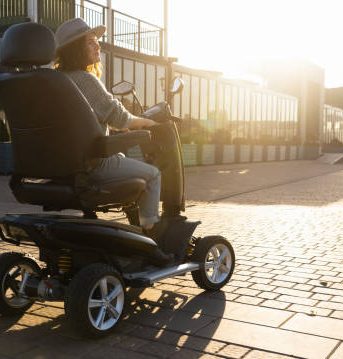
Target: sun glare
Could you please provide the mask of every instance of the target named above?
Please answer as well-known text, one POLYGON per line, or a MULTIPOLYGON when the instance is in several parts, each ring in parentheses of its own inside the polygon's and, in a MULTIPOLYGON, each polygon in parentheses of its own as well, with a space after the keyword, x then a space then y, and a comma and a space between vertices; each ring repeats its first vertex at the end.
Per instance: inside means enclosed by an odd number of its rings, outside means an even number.
MULTIPOLYGON (((257 64, 266 59, 306 59, 326 69, 326 83, 330 86, 343 85, 343 57, 340 50, 341 44, 341 16, 342 0, 168 0, 169 6, 169 56, 178 58, 180 64, 191 67, 220 71, 227 77, 244 77, 248 72, 252 73, 257 64)), ((163 0, 113 0, 113 7, 142 19, 163 26, 163 0)))
POLYGON ((179 62, 192 66, 221 71, 228 76, 239 76, 253 69, 256 64, 262 60, 280 58, 285 59, 307 59, 327 69, 327 76, 331 82, 340 79, 343 85, 343 71, 340 70, 342 61, 339 49, 340 29, 341 23, 340 16, 341 2, 337 0, 322 0, 318 1, 298 0, 195 0, 174 0, 170 3, 170 54, 179 58, 179 62))

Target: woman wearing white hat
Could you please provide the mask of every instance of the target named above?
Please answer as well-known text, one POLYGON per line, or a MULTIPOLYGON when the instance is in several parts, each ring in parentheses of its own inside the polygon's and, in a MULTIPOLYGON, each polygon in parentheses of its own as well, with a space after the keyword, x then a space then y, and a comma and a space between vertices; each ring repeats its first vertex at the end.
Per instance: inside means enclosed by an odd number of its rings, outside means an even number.
MULTIPOLYGON (((100 80, 100 48, 98 40, 106 30, 105 26, 90 28, 80 17, 63 23, 57 30, 55 35, 57 46, 55 68, 65 72, 75 83, 88 101, 105 133, 108 127, 119 129, 136 129, 156 125, 154 121, 135 116, 128 112, 121 103, 108 92, 100 80)), ((160 195, 160 173, 157 168, 146 163, 125 157, 121 153, 111 157, 103 159, 93 168, 90 174, 96 181, 105 181, 109 179, 121 179, 136 177, 145 179, 148 187, 139 200, 139 214, 141 226, 147 230, 151 230, 154 224, 159 221, 158 210, 160 195)))

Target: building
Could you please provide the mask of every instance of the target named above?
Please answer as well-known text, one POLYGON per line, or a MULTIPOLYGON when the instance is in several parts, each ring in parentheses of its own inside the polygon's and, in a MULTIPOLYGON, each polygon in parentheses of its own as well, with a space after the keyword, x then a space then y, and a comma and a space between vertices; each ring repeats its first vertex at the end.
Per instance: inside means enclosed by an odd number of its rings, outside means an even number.
MULTIPOLYGON (((336 136, 336 132, 332 136, 332 120, 327 120, 329 111, 325 106, 324 71, 317 66, 307 62, 281 62, 263 63, 256 72, 265 79, 266 86, 223 78, 221 73, 183 67, 177 63, 177 59, 164 57, 164 29, 111 8, 111 1, 107 0, 100 3, 88 0, 2 0, 0 7, 0 31, 4 31, 11 23, 33 21, 44 24, 55 30, 59 24, 70 18, 81 17, 92 26, 103 24, 107 26, 107 31, 102 39, 102 47, 103 81, 109 89, 116 83, 124 80, 135 83, 138 95, 145 107, 150 106, 159 101, 170 100, 174 114, 185 119, 180 127, 181 138, 185 148, 190 149, 186 157, 186 163, 193 164, 227 163, 241 161, 280 160, 302 158, 314 158, 319 155, 321 145, 336 136), (169 98, 168 90, 170 81, 175 76, 181 76, 185 83, 184 91, 173 99, 169 98)), ((138 110, 132 99, 126 98, 125 105, 133 112, 138 110)))

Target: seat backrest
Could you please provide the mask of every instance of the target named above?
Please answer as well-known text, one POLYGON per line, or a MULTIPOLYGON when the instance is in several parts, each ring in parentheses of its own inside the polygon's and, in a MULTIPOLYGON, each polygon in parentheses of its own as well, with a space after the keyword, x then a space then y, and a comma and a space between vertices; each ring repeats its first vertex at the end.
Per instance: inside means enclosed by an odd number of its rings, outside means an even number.
POLYGON ((16 71, 0 74, 0 100, 3 106, 10 127, 13 150, 14 164, 14 174, 27 177, 59 178, 72 176, 85 171, 95 140, 103 135, 102 131, 93 111, 84 97, 73 82, 64 74, 52 69, 36 68, 37 65, 48 64, 54 57, 54 37, 51 31, 43 25, 32 23, 13 25, 5 33, 1 44, 0 61, 2 65, 9 66, 16 69, 16 71), (17 70, 24 67, 25 70, 17 70))

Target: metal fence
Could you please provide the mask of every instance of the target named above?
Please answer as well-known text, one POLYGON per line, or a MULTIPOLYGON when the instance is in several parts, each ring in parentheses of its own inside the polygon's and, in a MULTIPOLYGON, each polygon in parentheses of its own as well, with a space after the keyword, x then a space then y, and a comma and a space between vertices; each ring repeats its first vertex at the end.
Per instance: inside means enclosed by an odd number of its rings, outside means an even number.
POLYGON ((181 138, 184 143, 221 143, 230 144, 234 143, 247 144, 290 144, 299 142, 298 103, 298 99, 294 97, 264 89, 256 85, 235 81, 229 81, 217 76, 207 76, 203 74, 198 74, 194 71, 185 71, 176 68, 175 75, 181 76, 185 83, 184 91, 175 97, 173 103, 173 111, 176 116, 180 116, 184 119, 181 129, 181 138))
MULTIPOLYGON (((108 32, 105 33, 101 40, 139 53, 157 56, 163 56, 163 43, 164 29, 155 25, 115 10, 109 10, 109 8, 94 1, 90 0, 37 0, 38 8, 38 22, 47 26, 55 31, 60 24, 69 19, 76 17, 81 17, 92 27, 104 25, 111 30, 111 38, 108 37, 108 32)), ((0 27, 24 21, 28 19, 28 0, 0 0, 0 27)))
MULTIPOLYGON (((106 16, 107 14, 108 8, 92 1, 86 0, 81 3, 75 3, 75 13, 76 17, 80 17, 84 19, 87 24, 91 27, 95 27, 101 25, 107 26, 106 16)), ((102 41, 108 41, 106 32, 102 38, 102 41)))
POLYGON ((323 133, 322 142, 325 145, 334 146, 336 147, 343 146, 343 109, 334 107, 328 105, 324 105, 324 111, 322 133, 323 133))
POLYGON ((27 0, 1 0, 0 3, 0 26, 3 26, 8 25, 15 22, 20 22, 27 18, 28 15, 27 10, 27 0))
POLYGON ((112 12, 113 34, 113 44, 117 46, 125 48, 145 54, 159 56, 163 56, 163 29, 157 26, 117 11, 113 10, 112 12))
POLYGON ((67 20, 75 17, 75 0, 39 0, 38 3, 38 23, 43 24, 49 27, 54 30, 56 30, 58 26, 62 23, 67 20))

